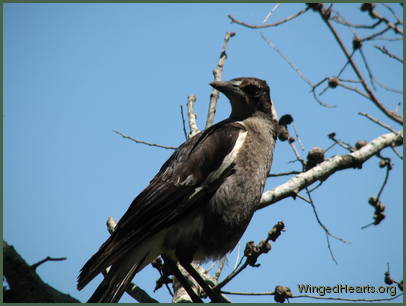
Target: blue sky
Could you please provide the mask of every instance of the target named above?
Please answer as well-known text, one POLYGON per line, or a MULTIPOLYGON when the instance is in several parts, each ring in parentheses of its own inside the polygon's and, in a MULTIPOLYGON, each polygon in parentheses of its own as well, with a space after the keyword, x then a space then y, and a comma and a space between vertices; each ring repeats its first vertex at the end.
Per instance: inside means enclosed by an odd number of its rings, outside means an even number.
MULTIPOLYGON (((352 144, 361 139, 370 140, 388 132, 356 114, 360 111, 367 112, 397 129, 401 128, 382 115, 370 101, 341 89, 329 90, 322 98, 337 108, 320 107, 309 92, 309 86, 262 40, 260 33, 265 34, 315 83, 327 76, 336 74, 346 62, 336 43, 319 17, 310 11, 296 20, 276 28, 254 31, 228 22, 227 14, 258 25, 272 8, 273 4, 4 4, 3 95, 4 183, 4 237, 30 264, 49 256, 56 257, 67 256, 67 261, 46 263, 37 270, 43 280, 60 290, 84 301, 91 295, 100 278, 78 293, 75 282, 80 268, 108 236, 105 224, 108 215, 119 219, 135 196, 142 190, 172 152, 167 150, 135 144, 113 133, 113 128, 135 138, 176 147, 184 141, 180 109, 189 94, 197 95, 196 109, 199 128, 204 128, 212 77, 226 31, 236 32, 229 45, 223 80, 246 75, 267 79, 279 115, 291 113, 306 149, 302 156, 315 145, 326 149, 331 143, 326 134, 335 131, 338 137, 352 144)), ((361 231, 360 227, 372 221, 373 209, 366 201, 378 192, 385 174, 374 157, 360 170, 347 170, 335 174, 312 194, 320 217, 332 233, 352 242, 347 245, 332 239, 332 246, 338 265, 331 260, 324 233, 316 221, 310 206, 301 200, 286 199, 257 213, 241 241, 241 249, 248 240, 260 241, 278 220, 284 220, 287 230, 274 244, 271 252, 260 258, 261 268, 248 268, 225 289, 229 291, 272 291, 276 285, 286 285, 298 296, 297 284, 328 285, 381 286, 388 261, 394 279, 402 280, 403 254, 402 162, 388 149, 382 155, 390 156, 395 164, 382 198, 386 206, 386 219, 379 225, 361 231)), ((402 66, 370 47, 365 53, 379 80, 395 88, 403 89, 402 66)), ((288 163, 295 158, 287 143, 278 142, 272 172, 299 170, 298 164, 288 163)), ((136 276, 135 282, 162 302, 170 300, 164 288, 152 293, 158 273, 148 267, 136 276)), ((354 5, 336 5, 342 14, 355 23, 373 23, 354 5)), ((279 20, 303 8, 304 4, 282 4, 270 21, 279 20)), ((401 101, 402 96, 378 88, 377 94, 391 110, 401 101)), ((228 116, 230 108, 226 99, 221 96, 215 120, 220 121, 228 116)), ((249 297, 229 296, 235 302, 273 302, 273 297, 249 297)), ((379 45, 386 44, 391 51, 402 56, 402 42, 373 41, 379 45)), ((286 178, 268 179, 267 190, 283 182, 286 178)), ((343 295, 339 297, 381 298, 389 295, 343 295)), ((234 251, 228 258, 227 272, 233 268, 236 256, 234 251)), ((336 24, 348 44, 352 33, 336 24)), ((345 153, 341 148, 333 148, 327 156, 345 153)), ((402 7, 394 5, 398 16, 402 15, 402 7)), ((295 302, 309 302, 313 300, 295 298, 295 302)), ((381 6, 379 11, 385 15, 388 11, 381 6)), ((347 71, 343 77, 355 78, 347 71)), ((126 295, 122 302, 132 302, 126 295)))

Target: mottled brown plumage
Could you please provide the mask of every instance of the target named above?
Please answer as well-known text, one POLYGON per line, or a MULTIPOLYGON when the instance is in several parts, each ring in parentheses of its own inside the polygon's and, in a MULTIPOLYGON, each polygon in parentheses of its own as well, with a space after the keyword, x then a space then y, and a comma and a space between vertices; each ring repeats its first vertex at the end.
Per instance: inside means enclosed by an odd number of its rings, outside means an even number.
POLYGON ((193 260, 218 259, 233 249, 245 230, 260 199, 271 164, 277 127, 276 116, 269 94, 269 88, 265 81, 254 78, 237 78, 227 82, 217 81, 210 84, 228 97, 232 106, 232 111, 229 118, 216 124, 194 136, 179 147, 163 166, 147 187, 134 200, 127 211, 120 220, 113 234, 88 261, 82 269, 78 279, 78 289, 82 289, 98 274, 110 266, 110 271, 91 298, 89 302, 117 302, 136 273, 162 253, 174 259, 189 263, 193 260))

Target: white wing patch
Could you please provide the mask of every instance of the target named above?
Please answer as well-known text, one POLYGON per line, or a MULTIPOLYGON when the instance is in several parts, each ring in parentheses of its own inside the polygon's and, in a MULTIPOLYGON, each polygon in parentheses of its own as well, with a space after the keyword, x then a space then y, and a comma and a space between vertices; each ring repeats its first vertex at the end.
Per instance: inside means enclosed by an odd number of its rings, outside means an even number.
POLYGON ((220 177, 223 173, 235 160, 240 150, 244 144, 247 135, 247 131, 245 130, 241 130, 234 146, 234 147, 230 153, 226 155, 220 167, 209 175, 207 181, 208 183, 212 182, 220 177))

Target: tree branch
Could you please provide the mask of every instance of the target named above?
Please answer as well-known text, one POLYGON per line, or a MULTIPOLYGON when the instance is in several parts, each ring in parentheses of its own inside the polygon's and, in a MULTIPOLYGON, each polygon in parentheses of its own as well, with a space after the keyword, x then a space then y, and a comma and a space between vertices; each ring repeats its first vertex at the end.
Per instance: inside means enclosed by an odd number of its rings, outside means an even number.
POLYGON ((196 102, 196 96, 194 95, 190 95, 192 96, 188 96, 187 109, 188 118, 189 126, 189 138, 193 137, 195 134, 199 133, 199 130, 197 126, 196 115, 195 111, 194 110, 194 105, 196 102))
MULTIPOLYGON (((229 41, 231 37, 235 36, 235 32, 226 32, 222 48, 220 54, 220 56, 219 61, 216 67, 213 71, 214 81, 220 81, 222 78, 222 74, 225 62, 226 58, 227 60, 227 55, 226 51, 228 44, 229 41)), ((218 90, 214 89, 213 89, 210 95, 210 100, 207 118, 206 123, 206 128, 210 127, 213 123, 216 110, 216 108, 217 102, 219 98, 219 94, 218 90)))
POLYGON ((31 264, 31 269, 36 270, 38 266, 39 266, 48 261, 63 261, 67 259, 66 257, 56 258, 51 257, 47 256, 46 258, 32 265, 31 264))
MULTIPOLYGON (((3 244, 4 276, 10 288, 5 291, 4 302, 45 303, 80 303, 80 301, 51 287, 42 280, 35 271, 35 269, 41 262, 34 264, 34 268, 27 263, 17 252, 14 247, 9 245, 3 240, 3 244)), ((46 261, 48 260, 43 260, 42 263, 46 261)))
POLYGON ((238 20, 229 14, 227 14, 227 16, 231 21, 232 23, 236 23, 243 26, 254 29, 261 29, 265 28, 278 26, 289 21, 290 21, 306 12, 309 8, 309 7, 304 8, 306 9, 300 10, 300 11, 277 22, 269 24, 255 25, 248 24, 244 22, 238 20))
POLYGON ((336 40, 346 57, 353 69, 355 73, 361 82, 362 85, 369 96, 370 100, 386 115, 393 120, 403 125, 403 118, 397 114, 392 111, 388 110, 383 104, 375 95, 369 87, 361 73, 344 44, 337 32, 329 20, 324 14, 322 9, 320 9, 319 14, 320 16, 332 33, 336 40))
POLYGON ((118 131, 113 129, 112 131, 117 134, 121 136, 126 139, 128 139, 140 144, 145 144, 145 145, 157 147, 167 149, 176 150, 177 148, 175 147, 162 145, 151 143, 144 141, 135 139, 130 136, 124 134, 118 131))
POLYGON ((295 176, 285 183, 271 190, 264 192, 257 208, 257 210, 261 209, 273 204, 278 201, 291 196, 295 197, 296 194, 301 190, 319 180, 324 180, 329 176, 338 171, 350 168, 358 168, 366 161, 384 148, 392 146, 393 144, 397 146, 403 144, 403 131, 398 131, 400 132, 386 134, 379 136, 358 150, 349 154, 335 156, 321 163, 308 171, 295 176))
POLYGON ((383 46, 374 45, 374 48, 378 49, 380 51, 384 54, 385 54, 394 59, 402 63, 404 62, 403 59, 394 54, 390 53, 386 48, 387 47, 383 46))

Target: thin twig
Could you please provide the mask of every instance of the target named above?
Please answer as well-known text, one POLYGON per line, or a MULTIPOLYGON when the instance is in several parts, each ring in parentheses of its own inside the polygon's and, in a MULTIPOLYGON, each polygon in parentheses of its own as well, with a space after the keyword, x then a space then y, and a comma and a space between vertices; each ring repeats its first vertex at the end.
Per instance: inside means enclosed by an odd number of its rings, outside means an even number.
POLYGON ((223 280, 220 283, 213 287, 213 290, 217 290, 222 288, 223 287, 227 284, 242 271, 249 265, 248 262, 247 258, 244 263, 238 268, 232 272, 223 280))
MULTIPOLYGON (((316 87, 314 87, 314 89, 313 87, 311 91, 313 95, 313 96, 318 103, 323 106, 327 108, 334 108, 337 106, 335 105, 331 105, 324 102, 319 99, 317 95, 315 89, 316 91, 316 87)), ((319 95, 323 94, 329 87, 327 86, 319 95)))
POLYGON ((275 12, 279 7, 280 5, 280 3, 276 3, 269 13, 266 16, 263 21, 263 23, 264 25, 275 12))
POLYGON ((319 12, 320 16, 332 33, 338 43, 353 69, 358 78, 361 82, 371 101, 386 115, 390 118, 402 125, 403 125, 403 118, 397 114, 387 109, 379 99, 375 95, 369 87, 360 71, 355 63, 351 57, 350 54, 344 44, 337 32, 328 19, 324 18, 323 13, 319 12))
POLYGON ((67 259, 67 257, 54 258, 49 256, 48 255, 45 259, 41 260, 40 261, 36 263, 31 265, 31 269, 35 271, 38 267, 39 266, 46 262, 51 261, 63 261, 67 259))
POLYGON ((338 86, 342 87, 349 90, 353 91, 369 100, 370 100, 370 96, 364 92, 357 88, 341 83, 339 83, 338 86))
POLYGON ((185 118, 184 117, 183 107, 184 106, 180 105, 180 109, 182 121, 182 125, 184 134, 186 141, 188 138, 186 128, 185 118))
POLYGON ((396 133, 396 131, 389 126, 383 123, 377 119, 370 115, 366 113, 360 112, 358 112, 358 114, 367 118, 373 122, 390 131, 394 133, 396 133))
POLYGON ((312 88, 311 90, 316 101, 321 105, 328 108, 332 108, 336 106, 330 105, 323 102, 318 98, 315 92, 315 89, 322 83, 328 79, 326 78, 324 79, 318 83, 314 85, 303 73, 277 46, 267 37, 261 32, 260 34, 262 39, 283 58, 288 65, 298 74, 298 76, 312 88))
POLYGON ((314 87, 311 81, 305 77, 303 73, 301 72, 299 68, 294 65, 289 59, 279 48, 274 45, 272 41, 268 38, 261 32, 260 34, 263 40, 273 49, 285 60, 294 71, 298 74, 301 79, 307 83, 310 87, 314 87))
POLYGON ((318 188, 323 184, 323 181, 320 181, 316 186, 309 190, 310 193, 314 191, 318 188))
POLYGON ((374 79, 375 83, 379 84, 377 85, 384 89, 388 91, 393 92, 398 94, 403 95, 403 91, 401 90, 392 88, 384 84, 375 78, 374 79))
POLYGON ((382 21, 383 20, 377 20, 374 24, 370 25, 358 24, 353 24, 344 19, 338 11, 334 10, 334 12, 337 14, 333 16, 330 19, 337 23, 353 28, 357 28, 372 29, 379 25, 382 21))
POLYGON ((327 243, 328 248, 331 256, 333 260, 336 264, 338 264, 337 260, 336 260, 331 247, 330 242, 330 237, 331 237, 341 242, 346 244, 350 243, 350 242, 343 239, 332 234, 331 233, 328 229, 321 221, 316 210, 316 208, 312 199, 311 194, 308 189, 307 186, 305 189, 307 193, 315 216, 317 221, 322 229, 323 229, 326 235, 327 243))
POLYGON ((372 34, 366 37, 361 39, 362 42, 369 41, 369 40, 373 40, 377 39, 377 37, 385 33, 391 29, 390 27, 385 27, 384 29, 378 32, 372 34))
POLYGON ((305 149, 305 148, 302 142, 297 130, 295 125, 293 121, 291 124, 291 125, 294 131, 295 135, 295 140, 296 138, 302 151, 306 150, 305 149))
POLYGON ((231 21, 232 23, 236 23, 243 26, 253 29, 261 29, 265 28, 278 26, 291 20, 301 15, 306 12, 309 8, 310 7, 307 7, 298 12, 279 21, 271 24, 254 25, 248 24, 244 22, 238 20, 229 14, 227 14, 227 16, 231 21))
POLYGON ((402 63, 404 62, 403 59, 392 53, 387 50, 385 46, 382 46, 374 45, 374 47, 383 53, 396 60, 402 63))
POLYGON ((394 30, 397 34, 399 34, 403 35, 403 30, 402 30, 396 26, 396 25, 389 21, 386 17, 379 15, 379 13, 375 10, 371 10, 370 13, 371 17, 374 17, 380 20, 381 20, 387 24, 387 26, 394 30))
POLYGON ((383 41, 398 41, 403 40, 403 38, 397 37, 375 37, 377 38, 373 38, 370 40, 383 41))
POLYGON ((305 163, 305 162, 301 157, 294 143, 289 141, 289 145, 290 145, 294 153, 297 160, 302 164, 302 165, 304 169, 305 163))
MULTIPOLYGON (((214 81, 219 81, 222 79, 222 75, 225 62, 227 58, 227 54, 226 51, 228 44, 229 41, 231 37, 235 36, 235 32, 226 32, 218 63, 216 67, 215 67, 213 71, 214 81)), ((210 95, 210 100, 207 118, 206 123, 206 128, 210 127, 213 124, 215 115, 217 102, 219 98, 219 94, 218 90, 214 89, 213 89, 210 95)))
POLYGON ((311 204, 311 201, 308 199, 302 196, 298 193, 297 192, 296 197, 304 201, 309 204, 311 204))
POLYGON ((403 156, 397 151, 395 147, 392 146, 390 147, 395 154, 396 155, 402 160, 403 160, 403 156))
POLYGON ((357 83, 362 83, 358 80, 346 79, 338 78, 338 80, 342 82, 357 83))
POLYGON ((381 3, 381 5, 382 5, 390 11, 393 16, 397 21, 396 23, 398 24, 402 24, 403 26, 403 21, 397 16, 393 8, 387 4, 385 3, 381 3))
POLYGON ((372 71, 369 65, 365 55, 362 48, 360 48, 358 49, 361 55, 361 57, 363 61, 369 77, 371 84, 373 89, 376 90, 376 87, 374 83, 374 77, 372 73, 372 71))
POLYGON ((176 147, 168 146, 157 144, 151 143, 144 141, 135 139, 118 131, 113 129, 112 131, 126 139, 128 139, 140 144, 145 144, 145 145, 157 147, 167 149, 174 150, 178 149, 176 147))
POLYGON ((386 166, 386 171, 384 180, 382 185, 376 197, 376 199, 378 202, 386 185, 388 181, 390 170, 391 172, 392 167, 389 160, 387 165, 386 166))
POLYGON ((325 152, 325 153, 335 146, 337 143, 333 142, 335 143, 332 144, 324 150, 325 152))
POLYGON ((347 150, 350 152, 354 152, 355 150, 351 145, 341 140, 335 138, 335 133, 331 133, 333 134, 329 134, 328 136, 334 143, 347 150))

